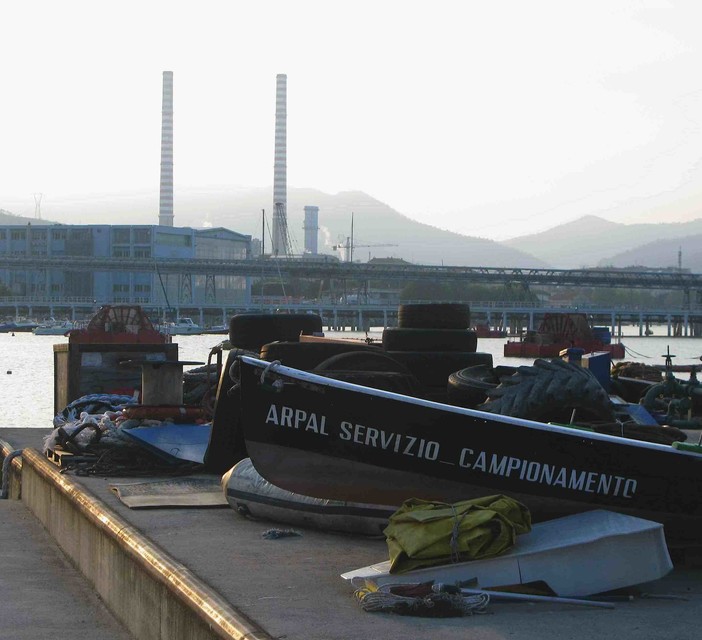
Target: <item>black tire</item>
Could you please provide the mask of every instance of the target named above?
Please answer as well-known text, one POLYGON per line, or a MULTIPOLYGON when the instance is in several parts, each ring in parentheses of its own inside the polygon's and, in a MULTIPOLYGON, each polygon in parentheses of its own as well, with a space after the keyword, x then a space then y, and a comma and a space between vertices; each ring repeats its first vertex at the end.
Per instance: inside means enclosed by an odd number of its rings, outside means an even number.
POLYGON ((581 419, 588 421, 594 418, 609 420, 615 419, 612 404, 607 393, 592 372, 577 364, 558 359, 549 360, 537 359, 532 366, 520 366, 514 375, 502 378, 500 385, 489 391, 487 401, 475 408, 504 415, 540 421, 547 421, 569 423, 574 409, 581 419))
POLYGON ((441 352, 403 351, 386 352, 391 357, 407 366, 407 367, 424 386, 447 389, 448 377, 455 372, 468 367, 481 364, 489 366, 493 365, 492 354, 479 352, 465 352, 445 351, 441 352))
POLYGON ((316 314, 237 314, 230 319, 229 330, 229 338, 232 346, 258 352, 264 344, 276 341, 299 341, 300 334, 322 333, 322 321, 320 316, 316 314))
POLYGON ((365 351, 354 351, 335 355, 322 362, 315 368, 315 372, 330 371, 380 372, 397 373, 412 375, 410 369, 405 365, 388 355, 382 352, 365 351))
POLYGON ((315 368, 313 373, 378 389, 390 391, 416 397, 424 397, 425 391, 422 385, 406 366, 383 352, 361 351, 354 351, 340 354, 330 357, 315 368))
POLYGON ((343 370, 339 371, 325 370, 319 370, 314 372, 327 377, 353 383, 372 388, 389 391, 415 397, 425 397, 424 389, 412 374, 388 371, 359 371, 343 370))
POLYGON ((457 303, 429 303, 427 304, 401 304, 398 309, 398 324, 399 328, 452 329, 467 329, 470 325, 470 310, 468 305, 457 303))
POLYGON ((475 365, 450 374, 448 380, 447 397, 449 404, 470 408, 474 408, 487 400, 488 393, 500 384, 501 378, 513 375, 518 367, 504 366, 493 367, 486 365, 475 365))
POLYGON ((382 354, 380 347, 360 342, 356 344, 352 342, 348 345, 337 343, 297 342, 279 341, 265 344, 261 347, 260 358, 267 361, 279 360, 284 365, 308 371, 313 369, 327 359, 342 353, 371 351, 382 354))
POLYGON ((383 349, 387 351, 448 351, 475 352, 477 348, 477 335, 475 331, 464 329, 427 329, 405 328, 387 328, 383 331, 382 338, 383 349))

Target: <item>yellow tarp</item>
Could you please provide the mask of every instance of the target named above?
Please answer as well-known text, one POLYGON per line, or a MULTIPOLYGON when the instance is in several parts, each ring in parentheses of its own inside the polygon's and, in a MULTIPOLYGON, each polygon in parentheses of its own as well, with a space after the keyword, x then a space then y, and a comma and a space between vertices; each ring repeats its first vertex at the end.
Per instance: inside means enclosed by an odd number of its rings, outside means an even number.
POLYGON ((508 550, 514 545, 517 535, 531 531, 531 514, 525 506, 513 499, 502 495, 495 495, 451 504, 430 502, 412 498, 408 500, 390 517, 388 525, 384 531, 390 555, 390 573, 399 573, 429 566, 496 556, 508 550))

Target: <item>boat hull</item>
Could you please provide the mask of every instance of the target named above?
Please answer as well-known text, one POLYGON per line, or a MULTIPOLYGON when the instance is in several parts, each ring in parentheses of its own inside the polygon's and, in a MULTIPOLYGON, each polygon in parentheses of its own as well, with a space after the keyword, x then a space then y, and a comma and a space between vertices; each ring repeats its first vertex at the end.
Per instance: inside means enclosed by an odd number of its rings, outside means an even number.
POLYGON ((37 323, 27 322, 11 322, 9 323, 5 323, 0 325, 0 333, 30 332, 32 332, 38 325, 37 323))
POLYGON ((563 350, 575 346, 583 349, 587 352, 605 352, 610 353, 613 359, 623 359, 626 355, 625 348, 622 343, 614 343, 606 344, 599 342, 575 343, 575 345, 569 342, 563 342, 544 344, 534 342, 518 341, 509 341, 504 345, 503 354, 506 357, 537 358, 547 358, 558 357, 563 350))
POLYGON ((243 356, 240 387, 241 425, 249 456, 260 475, 273 484, 293 492, 317 497, 380 504, 398 504, 411 497, 452 502, 495 493, 506 493, 525 503, 538 520, 596 508, 605 508, 662 522, 672 527, 680 535, 696 539, 702 528, 701 478, 702 456, 669 447, 465 409, 353 385, 280 366, 261 384, 261 368, 271 364, 243 356))
POLYGON ((79 328, 79 326, 70 322, 68 323, 64 323, 52 325, 40 325, 33 330, 34 335, 50 335, 54 336, 67 335, 68 332, 79 328))

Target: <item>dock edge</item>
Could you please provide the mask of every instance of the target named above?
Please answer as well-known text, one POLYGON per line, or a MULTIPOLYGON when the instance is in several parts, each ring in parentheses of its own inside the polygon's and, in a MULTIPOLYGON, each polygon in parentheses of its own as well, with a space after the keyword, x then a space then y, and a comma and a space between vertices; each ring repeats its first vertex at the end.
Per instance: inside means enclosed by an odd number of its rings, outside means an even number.
MULTIPOLYGON (((27 448, 10 464, 9 497, 22 500, 72 562, 91 584, 115 617, 139 640, 172 639, 195 640, 207 639, 272 640, 271 636, 180 563, 176 561, 93 495, 64 475, 35 449, 27 448)), ((4 460, 13 449, 8 443, 0 438, 0 459, 4 460)))

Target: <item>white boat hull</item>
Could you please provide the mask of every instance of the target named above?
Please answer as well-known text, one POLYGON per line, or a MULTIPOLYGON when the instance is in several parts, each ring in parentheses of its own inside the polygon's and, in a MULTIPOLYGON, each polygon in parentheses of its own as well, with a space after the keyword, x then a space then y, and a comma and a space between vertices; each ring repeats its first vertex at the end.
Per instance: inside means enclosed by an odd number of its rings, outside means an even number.
POLYGON ((389 574, 390 562, 386 561, 342 574, 343 579, 368 578, 379 585, 392 584, 421 583, 429 581, 452 585, 458 582, 477 579, 479 586, 484 589, 542 581, 546 582, 556 595, 564 597, 582 597, 644 583, 659 579, 671 571, 673 566, 667 549, 662 524, 605 510, 594 510, 534 525, 531 532, 518 536, 515 546, 509 551, 497 557, 438 566, 401 573, 389 574))

